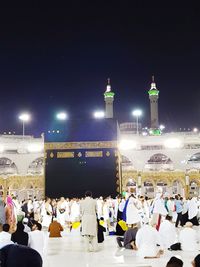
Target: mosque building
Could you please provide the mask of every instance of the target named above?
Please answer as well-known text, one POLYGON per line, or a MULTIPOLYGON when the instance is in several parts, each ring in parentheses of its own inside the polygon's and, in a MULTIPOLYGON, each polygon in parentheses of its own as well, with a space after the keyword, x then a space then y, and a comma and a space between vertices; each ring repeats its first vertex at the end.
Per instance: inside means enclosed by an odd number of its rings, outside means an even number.
MULTIPOLYGON (((194 132, 180 132, 166 133, 162 131, 159 126, 158 106, 159 92, 153 77, 148 93, 150 101, 150 128, 143 131, 140 123, 124 122, 119 125, 119 135, 116 149, 118 146, 120 157, 120 166, 119 171, 120 181, 120 192, 127 191, 151 197, 159 190, 166 194, 180 194, 187 197, 197 195, 199 195, 200 181, 200 135, 198 131, 194 132)), ((11 194, 17 196, 20 200, 35 196, 39 198, 44 196, 45 186, 44 167, 45 169, 44 158, 45 154, 44 145, 44 137, 36 138, 29 136, 7 135, 0 135, 0 195, 11 194)), ((104 93, 105 109, 105 119, 111 119, 115 116, 113 107, 115 94, 112 90, 109 79, 104 93)))
POLYGON ((165 133, 159 128, 158 109, 159 90, 157 88, 153 77, 150 90, 148 91, 150 102, 150 110, 151 122, 149 130, 144 132, 141 130, 137 133, 135 130, 135 123, 124 123, 120 124, 120 133, 119 148, 121 156, 122 168, 122 191, 128 189, 133 192, 151 197, 155 196, 156 191, 160 190, 165 194, 169 193, 169 195, 180 194, 187 197, 197 195, 199 195, 200 175, 200 135, 198 131, 165 133))
POLYGON ((35 196, 39 198, 44 197, 44 138, 35 138, 31 136, 11 135, 1 135, 0 138, 0 195, 5 195, 9 194, 17 197, 21 200, 29 198, 33 198, 35 196))

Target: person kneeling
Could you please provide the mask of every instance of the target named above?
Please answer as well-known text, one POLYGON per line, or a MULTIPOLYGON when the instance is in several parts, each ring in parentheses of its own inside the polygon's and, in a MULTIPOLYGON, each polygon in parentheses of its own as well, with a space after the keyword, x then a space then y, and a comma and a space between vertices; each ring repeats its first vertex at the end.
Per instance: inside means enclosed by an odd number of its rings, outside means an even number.
POLYGON ((129 229, 125 232, 124 237, 117 237, 116 239, 119 246, 120 247, 125 247, 127 249, 136 249, 135 242, 136 234, 138 230, 138 228, 137 224, 133 224, 132 226, 133 227, 129 229), (123 241, 123 245, 122 243, 123 241))

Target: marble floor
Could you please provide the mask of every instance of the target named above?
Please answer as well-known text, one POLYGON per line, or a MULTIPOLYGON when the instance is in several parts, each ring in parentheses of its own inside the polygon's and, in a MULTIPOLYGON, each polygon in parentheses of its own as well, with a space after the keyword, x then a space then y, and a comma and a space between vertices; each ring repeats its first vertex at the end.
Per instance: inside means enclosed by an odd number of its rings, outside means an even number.
POLYGON ((179 255, 184 262, 184 266, 191 267, 191 261, 200 251, 189 252, 175 251, 173 252, 169 251, 165 251, 164 255, 159 259, 142 259, 136 256, 136 252, 122 248, 118 248, 115 240, 116 236, 106 236, 103 244, 99 248, 99 252, 84 252, 84 241, 79 232, 73 229, 71 233, 65 233, 62 238, 55 238, 47 239, 46 254, 44 258, 44 267, 114 267, 112 266, 121 267, 165 267, 167 262, 171 256, 175 255, 179 255))

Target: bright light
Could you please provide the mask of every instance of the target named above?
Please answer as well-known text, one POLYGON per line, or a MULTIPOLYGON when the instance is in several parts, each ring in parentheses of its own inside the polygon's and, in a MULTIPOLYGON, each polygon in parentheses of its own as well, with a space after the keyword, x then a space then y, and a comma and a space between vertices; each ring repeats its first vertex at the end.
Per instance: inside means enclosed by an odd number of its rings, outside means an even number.
POLYGON ((164 146, 167 148, 171 148, 171 149, 175 148, 179 148, 183 145, 182 144, 181 140, 180 140, 176 138, 170 138, 172 139, 168 139, 164 142, 164 146))
POLYGON ((19 118, 21 120, 24 122, 26 122, 30 120, 30 114, 26 113, 24 113, 20 115, 19 118))
POLYGON ((57 113, 56 118, 59 120, 66 120, 67 118, 67 114, 64 112, 59 112, 61 113, 57 113))
POLYGON ((30 144, 27 149, 28 149, 28 151, 32 153, 33 152, 42 152, 43 150, 43 145, 42 144, 32 143, 34 144, 30 144))
POLYGON ((121 140, 119 144, 119 149, 123 150, 127 150, 134 149, 137 147, 137 143, 133 140, 129 140, 123 139, 125 140, 121 140))
POLYGON ((137 109, 133 111, 132 114, 132 115, 136 117, 140 117, 142 115, 142 111, 138 109, 137 109))
POLYGON ((165 126, 164 125, 160 125, 160 127, 159 127, 161 131, 165 129, 165 126))
POLYGON ((94 114, 94 118, 100 119, 105 117, 105 115, 104 111, 95 111, 94 114))
POLYGON ((147 136, 149 134, 146 132, 142 132, 143 137, 144 136, 147 136))
POLYGON ((193 131, 193 132, 197 133, 198 132, 198 128, 194 128, 193 131))

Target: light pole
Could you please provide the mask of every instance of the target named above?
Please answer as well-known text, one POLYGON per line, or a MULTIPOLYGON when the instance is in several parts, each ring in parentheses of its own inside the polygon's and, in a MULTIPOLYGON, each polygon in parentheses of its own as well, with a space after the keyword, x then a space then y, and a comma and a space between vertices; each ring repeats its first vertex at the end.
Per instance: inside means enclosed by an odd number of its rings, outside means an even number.
POLYGON ((137 132, 137 136, 139 134, 138 125, 139 118, 142 114, 142 111, 139 109, 137 109, 133 111, 132 114, 135 118, 136 116, 136 122, 137 132))
POLYGON ((28 122, 30 119, 30 114, 26 113, 22 113, 19 117, 19 118, 22 122, 23 132, 23 138, 25 134, 25 122, 28 122))

